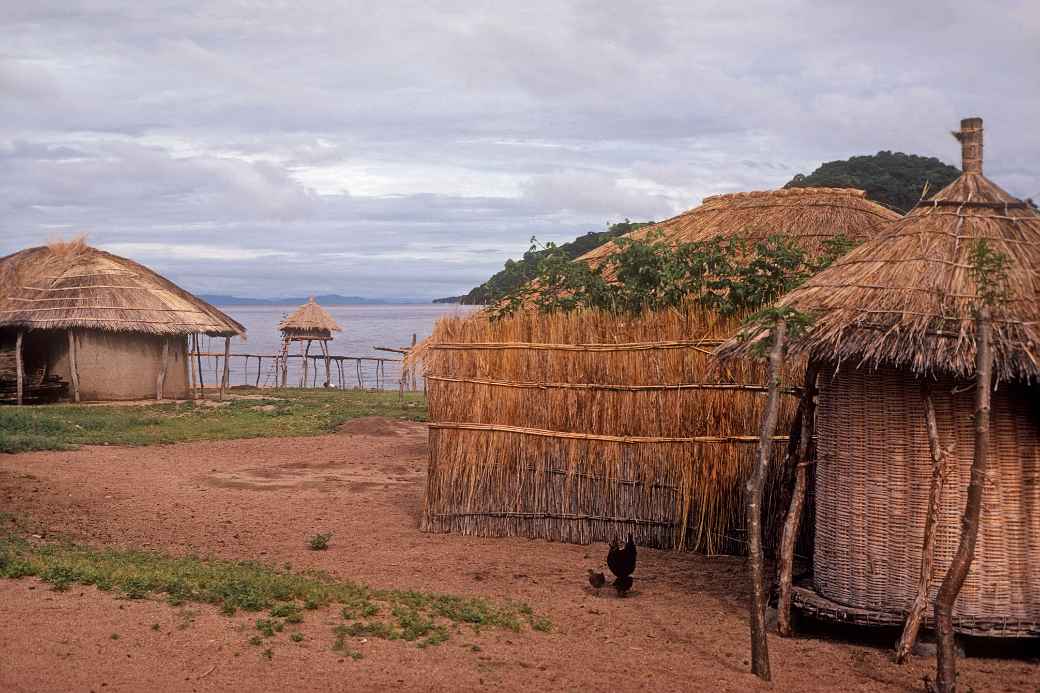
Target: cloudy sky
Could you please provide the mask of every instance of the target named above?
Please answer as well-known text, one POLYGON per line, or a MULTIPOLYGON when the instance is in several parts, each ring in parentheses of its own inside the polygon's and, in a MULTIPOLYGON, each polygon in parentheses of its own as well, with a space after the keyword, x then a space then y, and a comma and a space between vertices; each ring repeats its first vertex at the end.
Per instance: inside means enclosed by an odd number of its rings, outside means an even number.
POLYGON ((144 262, 193 291, 268 296, 334 292, 379 297, 429 298, 465 292, 527 248, 529 237, 561 241, 620 219, 661 219, 693 206, 708 194, 775 187, 827 160, 890 149, 935 156, 958 165, 958 145, 948 134, 965 115, 981 115, 987 121, 986 172, 1015 195, 1040 197, 1040 4, 1034 0, 898 2, 565 1, 487 2, 296 0, 136 0, 0 0, 0 253, 86 231, 92 243, 144 262))

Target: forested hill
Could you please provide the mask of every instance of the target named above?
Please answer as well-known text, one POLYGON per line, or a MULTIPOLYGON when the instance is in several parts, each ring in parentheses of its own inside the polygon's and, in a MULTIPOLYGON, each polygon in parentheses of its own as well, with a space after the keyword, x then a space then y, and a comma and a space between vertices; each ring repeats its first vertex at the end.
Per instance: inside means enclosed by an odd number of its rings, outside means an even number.
MULTIPOLYGON (((513 290, 535 276, 538 261, 546 251, 527 251, 520 260, 509 259, 505 263, 504 269, 492 276, 489 280, 462 296, 437 299, 435 303, 489 304, 494 303, 513 290)), ((573 241, 562 244, 558 247, 567 257, 574 259, 618 236, 622 235, 655 222, 632 222, 627 219, 623 222, 609 225, 607 230, 599 232, 589 232, 573 241)))
MULTIPOLYGON (((958 169, 934 158, 887 151, 881 151, 874 155, 857 156, 841 161, 827 162, 808 175, 798 174, 783 187, 852 187, 865 190, 869 198, 902 213, 909 211, 920 199, 927 181, 929 197, 961 175, 958 169)), ((434 302, 474 304, 494 303, 507 293, 533 277, 538 260, 544 251, 529 251, 519 260, 507 260, 504 268, 488 280, 465 295, 440 299, 434 302)), ((607 227, 606 231, 588 233, 560 246, 568 257, 575 258, 612 239, 653 222, 638 223, 627 221, 607 227)))
POLYGON ((808 175, 798 174, 784 187, 853 187, 865 190, 869 198, 902 213, 906 213, 919 201, 926 182, 930 196, 960 176, 960 170, 933 157, 924 157, 896 152, 882 151, 872 156, 856 156, 846 160, 826 162, 808 175))

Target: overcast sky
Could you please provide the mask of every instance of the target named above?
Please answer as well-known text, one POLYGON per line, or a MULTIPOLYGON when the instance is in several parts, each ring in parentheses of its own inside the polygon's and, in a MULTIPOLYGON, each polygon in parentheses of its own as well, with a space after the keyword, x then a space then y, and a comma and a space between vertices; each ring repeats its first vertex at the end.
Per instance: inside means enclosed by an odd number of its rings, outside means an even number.
POLYGON ((577 2, 216 1, 0 0, 0 255, 47 240, 87 232, 91 243, 146 263, 192 291, 257 296, 327 293, 426 298, 463 293, 524 251, 530 237, 563 241, 616 220, 664 219, 715 193, 776 187, 825 161, 887 149, 934 156, 958 166, 959 147, 949 134, 965 115, 986 119, 986 173, 1018 197, 1040 194, 1040 2, 773 1, 577 2))

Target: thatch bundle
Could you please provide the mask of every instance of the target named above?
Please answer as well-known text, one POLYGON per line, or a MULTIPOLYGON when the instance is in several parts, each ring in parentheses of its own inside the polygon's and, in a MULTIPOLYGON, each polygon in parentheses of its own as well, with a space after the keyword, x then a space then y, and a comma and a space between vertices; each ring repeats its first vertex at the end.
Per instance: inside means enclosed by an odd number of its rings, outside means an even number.
POLYGON ((0 258, 0 327, 31 329, 92 329, 113 332, 136 332, 155 335, 184 335, 198 333, 226 336, 244 334, 244 327, 217 309, 136 262, 88 246, 81 239, 69 242, 31 248, 0 258))
MULTIPOLYGON (((869 623, 899 623, 905 616, 918 587, 933 461, 925 420, 922 384, 927 386, 936 410, 939 444, 950 449, 936 522, 935 565, 929 587, 933 596, 958 544, 973 456, 973 397, 976 353, 975 312, 983 292, 999 291, 993 313, 993 375, 998 384, 993 396, 988 468, 975 560, 954 611, 958 630, 979 634, 1040 635, 1040 429, 1034 405, 1040 372, 1040 214, 982 175, 982 119, 962 120, 963 175, 909 214, 778 301, 815 318, 806 332, 789 344, 790 353, 807 356, 820 364, 814 575, 812 589, 800 593, 806 609, 843 619, 853 612, 869 623), (1006 268, 980 287, 976 267, 979 240, 1006 257, 1006 268)), ((719 349, 723 357, 743 356, 768 334, 764 326, 754 326, 719 349)))
MULTIPOLYGON (((423 529, 490 535, 519 535, 586 543, 632 532, 642 545, 708 551, 740 551, 743 547, 742 485, 751 468, 764 393, 762 368, 749 361, 718 369, 711 350, 737 327, 736 320, 723 320, 692 301, 683 307, 631 318, 600 310, 548 315, 527 311, 494 322, 486 316, 442 319, 421 351, 426 368, 431 422, 431 462, 423 520, 423 529)), ((787 233, 812 254, 820 250, 823 240, 841 235, 857 241, 870 236, 876 225, 899 216, 865 199, 860 191, 807 189, 713 197, 697 209, 655 226, 667 242, 725 237, 758 240, 787 233)), ((772 488, 777 484, 786 436, 774 441, 772 488)), ((781 431, 789 428, 797 400, 787 396, 781 412, 781 431)), ((611 252, 609 248, 583 256, 593 262, 611 252)), ((779 496, 769 493, 769 506, 778 506, 779 496)), ((631 235, 646 236, 646 228, 631 235)))
POLYGON ((332 339, 332 331, 342 331, 342 329, 325 309, 317 303, 314 297, 310 297, 307 303, 302 305, 295 311, 279 323, 279 328, 286 340, 327 340, 332 339))

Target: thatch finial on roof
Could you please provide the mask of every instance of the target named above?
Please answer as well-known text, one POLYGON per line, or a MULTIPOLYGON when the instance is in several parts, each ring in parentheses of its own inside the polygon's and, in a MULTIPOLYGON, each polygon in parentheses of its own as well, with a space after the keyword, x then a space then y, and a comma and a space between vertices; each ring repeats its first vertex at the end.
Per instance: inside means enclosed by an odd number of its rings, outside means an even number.
POLYGON ((983 119, 978 117, 962 119, 960 131, 951 133, 962 144, 962 169, 963 173, 981 174, 983 157, 983 119))

